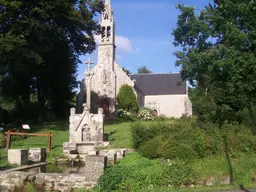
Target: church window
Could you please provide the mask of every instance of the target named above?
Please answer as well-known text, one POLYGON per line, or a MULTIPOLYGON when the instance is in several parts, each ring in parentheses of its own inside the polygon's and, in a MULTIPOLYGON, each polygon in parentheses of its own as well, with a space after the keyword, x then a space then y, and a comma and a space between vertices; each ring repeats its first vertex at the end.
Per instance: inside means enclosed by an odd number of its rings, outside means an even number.
POLYGON ((108 14, 106 12, 104 18, 106 20, 108 20, 108 14))
POLYGON ((101 32, 101 38, 104 39, 105 37, 105 27, 102 27, 101 32))
POLYGON ((107 28, 107 38, 109 38, 111 33, 111 27, 109 25, 107 28))

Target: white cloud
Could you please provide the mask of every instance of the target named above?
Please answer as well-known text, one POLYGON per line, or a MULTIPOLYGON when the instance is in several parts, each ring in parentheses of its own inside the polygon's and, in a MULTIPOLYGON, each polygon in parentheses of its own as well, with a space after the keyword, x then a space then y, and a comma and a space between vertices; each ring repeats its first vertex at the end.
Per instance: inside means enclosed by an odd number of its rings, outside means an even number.
POLYGON ((133 52, 132 46, 130 40, 128 38, 121 36, 116 36, 115 43, 117 48, 124 51, 129 52, 133 52))
MULTIPOLYGON (((117 51, 124 52, 133 52, 133 50, 130 40, 126 37, 120 36, 116 36, 115 38, 115 42, 117 49, 117 51)), ((101 36, 98 35, 94 36, 94 37, 97 44, 99 43, 100 37, 101 36)))

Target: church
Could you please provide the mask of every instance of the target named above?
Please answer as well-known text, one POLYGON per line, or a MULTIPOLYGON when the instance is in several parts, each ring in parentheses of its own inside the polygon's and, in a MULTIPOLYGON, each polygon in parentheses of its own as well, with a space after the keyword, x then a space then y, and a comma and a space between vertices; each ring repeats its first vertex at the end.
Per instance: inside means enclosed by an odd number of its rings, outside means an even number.
MULTIPOLYGON (((184 82, 181 78, 180 73, 152 74, 135 74, 127 75, 119 65, 115 61, 115 21, 112 7, 111 6, 110 0, 105 0, 105 9, 100 19, 101 33, 98 48, 98 60, 96 65, 91 70, 87 71, 84 83, 80 88, 80 92, 77 98, 77 108, 81 107, 84 101, 84 96, 86 92, 86 86, 89 86, 91 91, 96 94, 99 100, 96 107, 102 107, 104 112, 105 116, 110 117, 114 114, 118 108, 118 105, 116 101, 117 95, 121 86, 125 84, 132 86, 140 107, 149 107, 154 111, 154 115, 179 118, 183 115, 192 116, 192 105, 188 95, 188 87, 187 82, 184 82)), ((94 105, 93 101, 90 105, 94 105)))

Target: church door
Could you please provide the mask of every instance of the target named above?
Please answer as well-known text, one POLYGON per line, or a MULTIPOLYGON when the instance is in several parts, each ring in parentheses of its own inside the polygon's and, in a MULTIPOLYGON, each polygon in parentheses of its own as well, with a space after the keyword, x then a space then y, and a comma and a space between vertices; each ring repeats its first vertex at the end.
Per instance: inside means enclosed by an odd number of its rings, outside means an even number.
POLYGON ((106 118, 107 117, 109 116, 109 103, 108 99, 104 98, 101 102, 101 107, 103 108, 103 112, 106 118))

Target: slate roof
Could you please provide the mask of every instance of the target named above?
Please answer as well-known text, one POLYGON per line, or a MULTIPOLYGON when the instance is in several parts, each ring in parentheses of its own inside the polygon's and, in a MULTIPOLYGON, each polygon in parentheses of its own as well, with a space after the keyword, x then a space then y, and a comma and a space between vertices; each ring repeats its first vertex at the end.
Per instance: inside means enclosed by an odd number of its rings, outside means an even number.
POLYGON ((135 80, 135 87, 136 87, 145 95, 161 95, 182 94, 186 94, 186 82, 181 79, 180 73, 170 73, 166 74, 133 74, 129 75, 132 80, 135 80))

